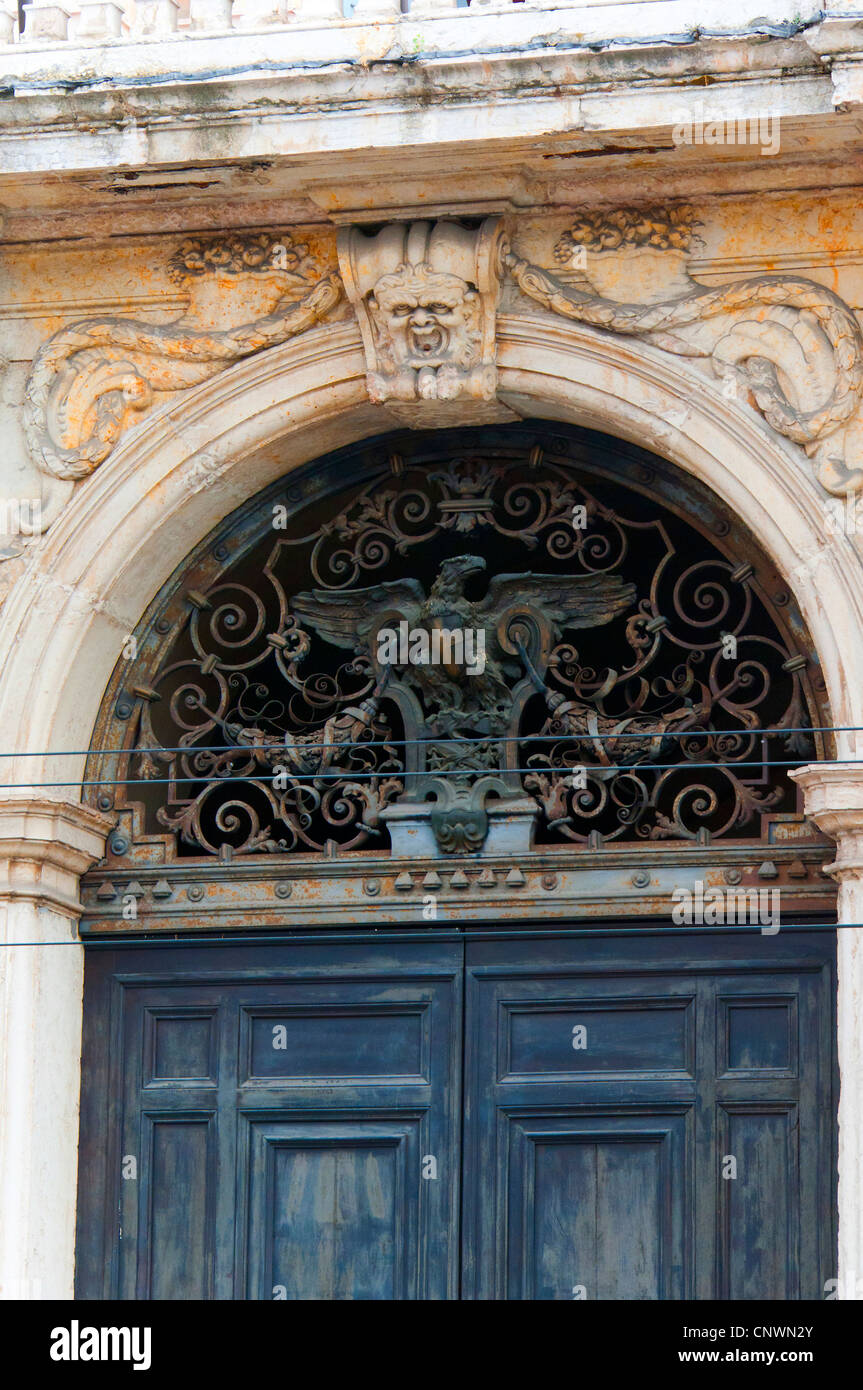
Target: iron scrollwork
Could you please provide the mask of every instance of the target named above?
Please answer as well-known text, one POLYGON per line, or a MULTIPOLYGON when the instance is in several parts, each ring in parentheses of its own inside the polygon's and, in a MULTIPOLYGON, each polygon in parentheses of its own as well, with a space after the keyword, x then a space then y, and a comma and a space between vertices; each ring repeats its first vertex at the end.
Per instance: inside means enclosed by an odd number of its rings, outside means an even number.
POLYGON ((188 593, 189 622, 147 688, 127 774, 153 783, 143 797, 149 818, 176 837, 180 853, 336 852, 388 845, 387 815, 394 806, 427 806, 440 853, 474 852, 482 847, 490 816, 510 798, 532 798, 539 843, 758 837, 762 815, 794 806, 785 772, 771 763, 811 756, 808 657, 791 642, 749 562, 730 555, 676 511, 606 475, 574 468, 562 451, 480 448, 404 465, 400 475, 353 488, 337 512, 300 513, 284 531, 263 540, 204 593, 188 593), (481 673, 452 661, 431 665, 379 660, 381 630, 472 630, 483 633, 485 660, 481 673))

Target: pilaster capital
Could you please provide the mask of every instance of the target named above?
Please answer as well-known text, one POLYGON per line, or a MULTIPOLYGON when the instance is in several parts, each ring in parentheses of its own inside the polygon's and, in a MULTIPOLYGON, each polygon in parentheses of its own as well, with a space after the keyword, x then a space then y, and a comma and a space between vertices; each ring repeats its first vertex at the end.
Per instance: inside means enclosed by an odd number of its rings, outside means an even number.
POLYGON ((0 902, 28 901, 76 918, 80 915, 79 882, 81 875, 104 855, 105 841, 114 819, 82 804, 41 797, 8 797, 0 800, 0 902))
POLYGON ((826 870, 841 880, 845 877, 863 878, 863 764, 849 763, 826 763, 808 765, 790 772, 790 776, 803 789, 805 815, 837 843, 837 858, 826 870))

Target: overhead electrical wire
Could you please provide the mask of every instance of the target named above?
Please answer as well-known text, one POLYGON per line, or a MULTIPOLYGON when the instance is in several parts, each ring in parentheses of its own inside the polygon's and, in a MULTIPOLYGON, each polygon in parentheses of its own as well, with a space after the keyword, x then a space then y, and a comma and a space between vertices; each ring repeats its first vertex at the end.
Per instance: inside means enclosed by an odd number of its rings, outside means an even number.
MULTIPOLYGON (((307 772, 285 769, 283 773, 269 772, 257 775, 251 772, 243 772, 232 778, 228 772, 222 775, 186 774, 171 777, 103 778, 84 780, 0 783, 0 790, 15 789, 21 786, 43 789, 53 787, 87 787, 227 784, 233 781, 268 781, 278 775, 294 781, 351 781, 389 776, 406 777, 431 776, 435 778, 460 777, 489 773, 487 768, 464 768, 410 771, 403 769, 342 769, 331 772, 307 772)), ((505 773, 528 774, 561 772, 571 776, 575 766, 588 774, 607 771, 623 775, 632 772, 714 770, 730 767, 738 770, 801 766, 800 760, 772 760, 751 758, 747 761, 719 761, 703 763, 680 762, 667 764, 636 763, 626 764, 581 764, 503 768, 497 770, 497 776, 505 773)), ((860 765, 863 758, 834 760, 818 760, 819 767, 860 765)))
MULTIPOLYGON (((392 738, 354 742, 310 744, 304 746, 310 751, 336 748, 390 746, 418 746, 443 742, 479 745, 490 743, 559 742, 565 738, 599 741, 612 741, 619 738, 694 737, 785 737, 792 734, 837 733, 863 732, 863 726, 828 726, 737 729, 659 729, 655 731, 625 730, 620 733, 574 735, 509 735, 445 736, 405 739, 392 738)), ((222 743, 210 745, 194 744, 148 748, 61 750, 44 750, 17 752, 0 752, 0 758, 104 756, 130 756, 138 753, 247 751, 256 745, 222 743)))

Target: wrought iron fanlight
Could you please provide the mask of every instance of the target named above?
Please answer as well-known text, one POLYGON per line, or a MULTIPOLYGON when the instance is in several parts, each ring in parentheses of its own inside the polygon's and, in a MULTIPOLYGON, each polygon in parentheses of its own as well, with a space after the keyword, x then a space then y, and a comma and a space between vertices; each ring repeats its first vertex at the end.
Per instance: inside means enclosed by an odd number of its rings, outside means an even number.
POLYGON ((331 852, 386 847, 394 827, 427 822, 442 853, 479 851, 494 825, 518 821, 531 844, 758 838, 763 816, 794 809, 794 793, 781 765, 818 756, 819 675, 788 596, 750 545, 728 553, 729 523, 701 489, 663 479, 648 492, 660 461, 607 440, 585 446, 583 433, 544 435, 535 426, 407 436, 391 470, 392 448, 365 449, 367 480, 304 508, 267 504, 258 540, 202 590, 184 590, 185 617, 146 683, 117 765, 121 775, 145 787, 132 793, 149 834, 168 834, 178 855, 331 852), (412 632, 472 628, 482 633, 486 657, 482 673, 451 662, 380 661, 380 633, 406 624, 412 632))

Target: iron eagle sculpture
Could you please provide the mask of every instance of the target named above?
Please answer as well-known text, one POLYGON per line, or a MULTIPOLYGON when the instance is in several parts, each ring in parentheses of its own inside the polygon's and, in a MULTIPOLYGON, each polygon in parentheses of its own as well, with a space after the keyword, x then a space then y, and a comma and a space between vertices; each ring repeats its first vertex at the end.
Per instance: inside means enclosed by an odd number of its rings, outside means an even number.
POLYGON ((422 697, 429 731, 436 736, 454 736, 466 731, 493 736, 506 730, 512 711, 512 682, 544 667, 553 647, 564 631, 604 625, 633 605, 637 589, 616 575, 499 574, 491 577, 485 596, 475 601, 464 594, 468 578, 487 568, 485 559, 473 554, 444 559, 427 595, 419 579, 404 578, 361 589, 337 591, 317 589, 295 596, 290 606, 298 621, 332 644, 366 657, 381 671, 382 635, 401 631, 434 639, 435 635, 474 632, 483 658, 481 665, 452 660, 453 643, 443 646, 444 660, 395 659, 398 678, 422 697))
MULTIPOLYGON (((670 733, 690 727, 708 711, 710 702, 685 700, 677 709, 651 718, 638 714, 610 717, 590 703, 555 692, 544 680, 553 652, 565 632, 606 625, 634 605, 637 589, 614 574, 561 575, 525 573, 492 575, 483 598, 472 599, 464 592, 469 578, 487 569, 486 559, 470 554, 443 559, 428 594, 419 579, 408 577, 353 590, 312 590, 295 595, 290 604, 295 623, 368 663, 376 678, 373 690, 359 705, 342 708, 318 730, 274 737, 254 727, 237 732, 237 738, 263 765, 275 765, 323 790, 323 779, 372 734, 382 699, 407 686, 421 700, 425 733, 423 794, 433 785, 442 802, 431 816, 436 838, 444 852, 480 847, 488 826, 482 800, 491 785, 507 790, 497 777, 509 760, 503 739, 514 730, 513 717, 533 691, 542 697, 548 714, 542 734, 565 741, 567 759, 588 761, 600 777, 610 776, 621 766, 656 756, 670 733), (382 661, 383 637, 403 629, 414 637, 471 632, 481 639, 482 663, 454 659, 451 644, 443 660, 416 659, 412 648, 389 644, 389 659, 382 661), (444 786, 437 777, 442 771, 451 778, 444 786)), ((546 751, 528 757, 529 765, 542 764, 522 784, 556 818, 571 782, 566 767, 552 768, 546 751)), ((361 825, 375 835, 385 800, 349 781, 343 790, 361 795, 368 805, 361 825)))

